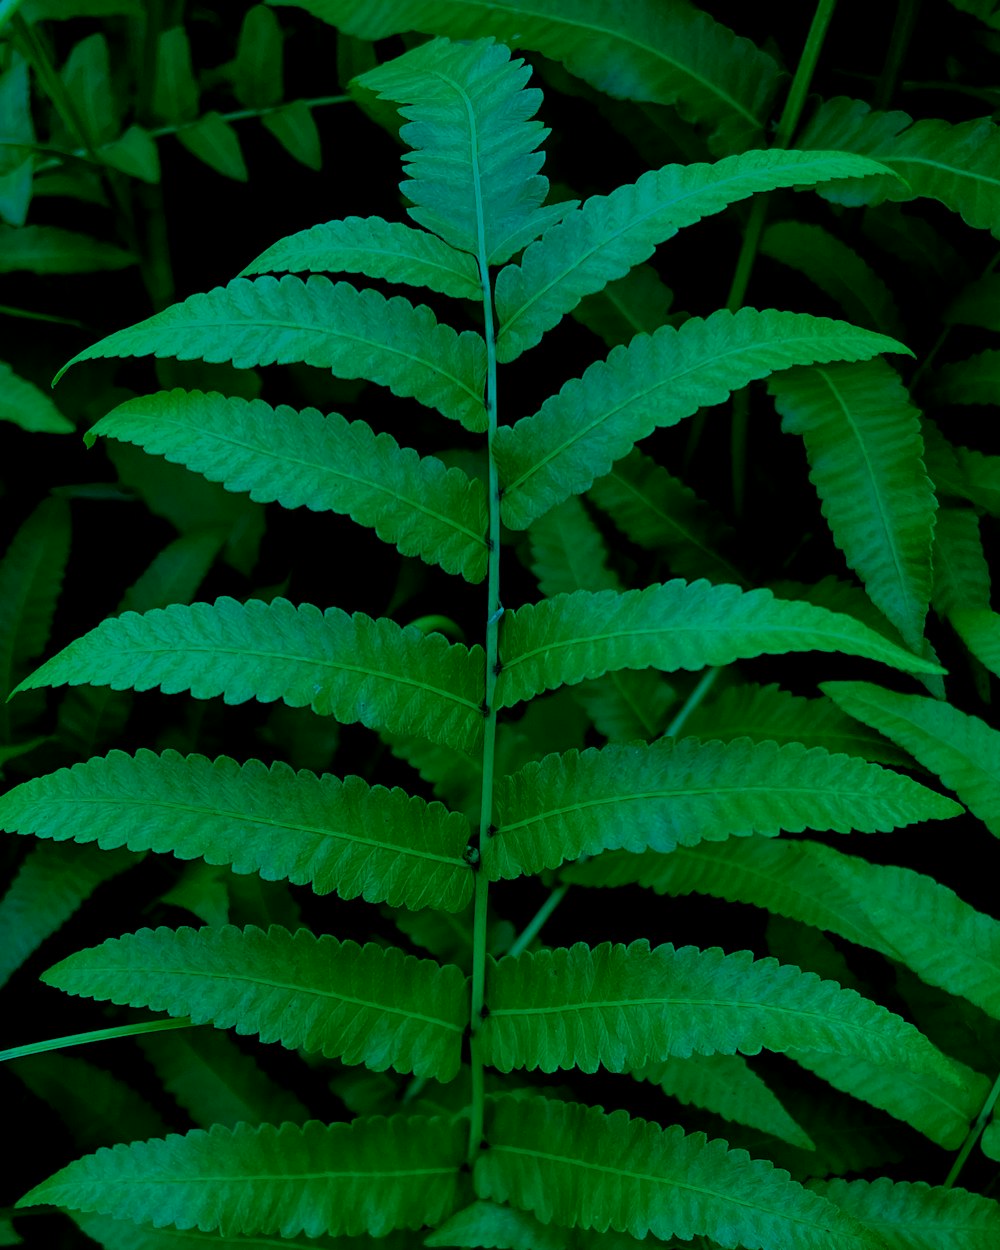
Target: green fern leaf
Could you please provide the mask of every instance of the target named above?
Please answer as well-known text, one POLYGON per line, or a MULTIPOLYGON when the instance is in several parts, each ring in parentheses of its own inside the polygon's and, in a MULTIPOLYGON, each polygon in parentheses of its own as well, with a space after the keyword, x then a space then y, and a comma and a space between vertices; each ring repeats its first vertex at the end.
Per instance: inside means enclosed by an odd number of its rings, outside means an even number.
POLYGON ((118 751, 45 777, 36 778, 0 796, 0 824, 13 831, 82 842, 95 841, 103 848, 122 846, 175 853, 181 858, 205 857, 210 864, 227 864, 240 874, 260 873, 265 880, 293 880, 323 894, 335 890, 347 899, 361 895, 374 902, 390 897, 394 905, 462 909, 471 892, 467 862, 462 857, 469 826, 459 817, 395 789, 369 788, 359 777, 338 778, 294 771, 278 761, 268 768, 254 759, 242 767, 229 758, 182 757, 169 749, 162 756, 140 749, 134 759, 118 751), (373 835, 380 826, 394 831, 381 841, 373 835))
POLYGON ((400 188, 412 206, 407 209, 411 218, 455 248, 475 256, 481 265, 502 264, 573 206, 567 203, 543 207, 549 181, 537 172, 545 158, 535 150, 547 133, 540 122, 530 120, 542 101, 539 90, 524 88, 532 70, 519 60, 512 61, 509 47, 486 40, 457 43, 437 38, 358 77, 357 84, 400 105, 406 121, 399 136, 413 151, 403 158, 408 176, 400 188))
POLYGON ((600 291, 585 297, 572 311, 573 317, 603 339, 608 348, 628 343, 637 332, 652 333, 666 322, 674 294, 662 280, 654 268, 647 264, 639 264, 621 278, 610 283, 600 291))
POLYGON ((789 220, 771 223, 761 236, 760 253, 797 270, 838 303, 851 322, 898 338, 902 332, 902 321, 892 293, 885 283, 860 255, 835 235, 818 225, 789 220))
POLYGON ((299 1234, 289 1238, 258 1235, 224 1237, 216 1232, 182 1231, 172 1227, 157 1229, 148 1224, 137 1224, 127 1220, 117 1220, 104 1215, 73 1213, 71 1219, 86 1235, 106 1250, 414 1250, 414 1237, 405 1231, 393 1232, 378 1240, 377 1247, 369 1236, 360 1234, 357 1238, 311 1237, 299 1234))
POLYGON ((19 1200, 19 1208, 43 1203, 185 1230, 220 1231, 223 1237, 254 1233, 278 1233, 283 1237, 371 1233, 378 1237, 398 1228, 414 1229, 439 1222, 459 1205, 459 1168, 464 1152, 466 1127, 459 1119, 381 1116, 327 1125, 313 1120, 304 1125, 218 1127, 101 1150, 69 1164, 19 1200))
POLYGON ((240 1122, 304 1123, 309 1117, 306 1109, 292 1091, 267 1076, 252 1057, 240 1050, 226 1032, 205 1028, 174 1032, 169 1039, 154 1033, 142 1036, 139 1043, 166 1089, 199 1127, 210 1128, 214 1122, 233 1128, 240 1122))
POLYGON ((785 432, 803 436, 810 465, 810 479, 816 487, 836 544, 860 576, 871 599, 896 627, 911 650, 919 650, 931 591, 930 559, 936 504, 933 488, 922 463, 923 446, 917 414, 898 375, 881 359, 864 362, 789 370, 768 381, 785 432))
POLYGON ((264 1041, 341 1058, 348 1064, 362 1063, 376 1071, 392 1069, 449 1082, 459 1071, 462 1032, 468 1013, 461 970, 405 955, 400 949, 315 936, 303 928, 292 934, 276 925, 269 929, 224 927, 143 930, 73 954, 43 974, 43 981, 69 993, 158 1010, 247 1034, 257 1034, 264 1041))
POLYGON ((655 1084, 662 1092, 684 1104, 704 1108, 728 1120, 755 1128, 799 1148, 812 1151, 816 1149, 814 1142, 789 1114, 772 1091, 740 1054, 695 1054, 685 1058, 673 1058, 631 1069, 632 1076, 655 1084))
POLYGON ((425 287, 450 296, 479 300, 483 296, 475 261, 466 252, 458 251, 433 234, 380 218, 351 216, 344 219, 320 224, 284 238, 270 247, 241 271, 240 277, 267 273, 302 272, 354 272, 389 281, 425 287))
POLYGON ((891 1071, 861 1055, 848 1056, 792 1049, 788 1052, 794 1060, 839 1090, 880 1109, 916 1130, 946 1150, 958 1150, 988 1093, 990 1083, 984 1076, 949 1057, 950 1079, 941 1074, 917 1073, 898 1068, 891 1071))
POLYGON ((6 362, 0 361, 0 421, 8 421, 30 432, 55 433, 72 433, 75 427, 59 410, 47 394, 31 382, 17 374, 6 362))
POLYGON ((705 319, 692 317, 677 330, 666 325, 651 336, 640 336, 589 367, 581 378, 570 380, 533 415, 497 431, 496 458, 504 493, 501 504, 503 520, 512 529, 525 529, 534 518, 572 494, 582 492, 656 428, 673 425, 704 407, 718 404, 751 381, 792 366, 841 359, 866 359, 882 351, 908 351, 894 340, 840 322, 805 314, 744 308, 734 313, 721 309, 705 319))
POLYGON ((569 1233, 557 1226, 544 1224, 528 1213, 509 1206, 477 1201, 457 1212, 423 1241, 425 1246, 485 1247, 506 1250, 569 1250, 569 1233))
POLYGON ((946 324, 975 326, 995 331, 1000 331, 1000 274, 990 274, 965 286, 945 312, 944 319, 946 324))
POLYGON ((779 600, 763 587, 745 593, 731 585, 712 586, 704 581, 688 583, 678 579, 638 591, 564 594, 506 613, 501 638, 502 669, 497 688, 500 707, 512 706, 542 692, 622 668, 699 669, 757 655, 810 650, 839 651, 885 662, 908 672, 942 672, 938 667, 894 645, 853 618, 805 603, 779 600))
POLYGON ((953 612, 951 622, 962 640, 976 659, 994 674, 1000 675, 1000 615, 988 609, 973 609, 953 612))
POLYGON ((14 227, 0 225, 0 273, 30 271, 39 274, 63 274, 118 270, 137 263, 137 258, 131 253, 87 235, 53 226, 37 225, 14 227))
POLYGON ((1000 733, 978 717, 963 712, 947 703, 921 696, 903 695, 863 682, 827 682, 819 687, 846 712, 892 739, 943 781, 996 836, 1000 836, 1000 733))
POLYGON ((182 126, 177 131, 178 141, 193 155, 220 175, 242 182, 248 181, 249 175, 236 130, 217 112, 209 111, 190 124, 182 126))
POLYGON ((4 985, 10 977, 40 945, 66 922, 102 883, 134 865, 137 859, 123 850, 113 854, 104 854, 93 849, 40 844, 31 848, 10 883, 0 902, 0 986, 4 985))
POLYGON ((527 248, 520 264, 507 266, 496 277, 496 299, 499 324, 497 347, 499 361, 511 361, 533 346, 587 295, 599 291, 651 256, 658 245, 688 226, 756 193, 783 187, 808 187, 824 180, 886 172, 873 162, 837 152, 801 152, 775 149, 739 153, 712 164, 669 165, 645 173, 636 183, 619 186, 609 196, 593 196, 527 248))
POLYGON ((599 887, 636 882, 671 896, 696 892, 755 905, 839 935, 905 964, 927 983, 966 998, 996 1019, 1000 1019, 1000 921, 973 908, 947 887, 911 869, 874 863, 813 842, 753 837, 713 846, 706 841, 691 849, 679 848, 668 856, 648 853, 636 856, 617 853, 563 870, 566 880, 599 887))
POLYGON ((442 0, 429 7, 424 0, 400 0, 373 8, 367 0, 270 0, 274 5, 294 4, 358 38, 376 40, 413 29, 463 40, 491 34, 505 43, 535 50, 563 63, 569 72, 614 97, 676 105, 685 117, 712 126, 717 145, 724 150, 749 146, 763 131, 782 73, 773 58, 699 10, 673 0, 665 5, 654 0, 637 0, 623 8, 609 0, 508 0, 499 8, 488 0, 442 0))
POLYGON ((996 1161, 1000 1161, 1000 1122, 994 1117, 983 1132, 980 1143, 983 1152, 987 1157, 996 1161))
POLYGON ((714 511, 681 481, 639 450, 635 449, 613 466, 612 472, 594 481, 587 496, 610 516, 631 541, 644 549, 655 551, 665 556, 672 571, 680 576, 736 584, 748 590, 751 585, 739 570, 715 550, 715 544, 727 533, 727 526, 714 511))
POLYGON ((677 847, 759 833, 770 836, 809 828, 847 833, 883 831, 924 820, 961 814, 962 806, 904 776, 858 759, 793 742, 779 748, 774 742, 706 742, 690 738, 662 738, 650 745, 634 743, 549 755, 498 782, 495 811, 496 833, 482 849, 484 869, 492 880, 532 874, 605 849, 673 851, 677 847))
POLYGON ((1000 1240, 1000 1203, 960 1188, 933 1187, 923 1182, 894 1181, 881 1177, 874 1181, 833 1179, 828 1181, 810 1180, 808 1188, 828 1199, 842 1211, 860 1220, 882 1238, 889 1250, 935 1250, 946 1246, 951 1250, 990 1250, 1000 1240))
POLYGON ((245 603, 224 596, 212 604, 175 605, 140 615, 130 613, 108 620, 68 646, 22 682, 18 689, 81 683, 147 690, 158 686, 166 693, 189 691, 197 699, 222 695, 230 705, 254 698, 264 703, 280 700, 293 707, 308 706, 321 715, 332 715, 339 721, 420 734, 434 741, 473 753, 481 736, 482 651, 448 644, 441 634, 424 635, 414 627, 401 628, 391 621, 306 605, 296 606, 283 599, 245 603))
POLYGON ((118 751, 30 780, 0 796, 0 828, 37 836, 97 843, 103 850, 123 846, 135 851, 171 852, 183 859, 203 858, 211 865, 229 864, 237 874, 259 873, 263 878, 311 885, 315 891, 416 909, 429 906, 453 912, 463 909, 472 895, 472 874, 463 855, 470 831, 466 820, 437 803, 426 803, 398 788, 370 787, 359 777, 338 778, 252 760, 242 766, 227 757, 183 756, 169 749, 160 756, 141 748, 134 757, 118 751))
POLYGON ((979 519, 974 510, 946 507, 939 509, 935 525, 933 559, 933 601, 935 609, 950 620, 965 611, 988 608, 990 603, 991 577, 980 534, 979 519))
POLYGON ((913 767, 911 758, 891 742, 848 717, 828 697, 808 698, 793 695, 774 684, 763 687, 750 683, 731 687, 716 698, 695 708, 684 724, 685 732, 700 738, 727 741, 746 736, 757 742, 770 740, 779 743, 798 742, 807 747, 820 746, 831 752, 859 756, 871 762, 892 766, 913 767))
POLYGON ((926 1074, 957 1084, 954 1066, 912 1025, 855 992, 769 957, 756 961, 749 950, 726 955, 718 948, 705 951, 665 944, 652 949, 643 938, 627 946, 604 943, 592 949, 584 944, 502 958, 490 971, 489 1014, 480 1031, 487 1062, 505 1073, 521 1067, 549 1072, 577 1067, 590 1074, 602 1067, 616 1073, 672 1056, 796 1051, 808 1047, 826 1053, 861 1057, 879 1066, 926 1074))
POLYGON ((935 400, 940 404, 973 405, 995 405, 1000 391, 1000 350, 990 349, 969 358, 946 365, 936 371, 931 390, 935 400))
POLYGON ((225 286, 194 295, 133 326, 116 332, 76 355, 56 376, 56 382, 74 363, 93 358, 152 355, 183 360, 227 361, 242 369, 268 364, 298 362, 329 369, 340 378, 365 378, 385 386, 399 396, 412 397, 477 432, 487 428, 483 398, 486 364, 485 345, 480 335, 470 331, 459 334, 439 322, 425 305, 414 306, 400 295, 389 299, 370 289, 358 290, 346 282, 335 283, 317 274, 305 281, 287 274, 281 278, 236 279, 225 286))
POLYGON ((415 555, 475 582, 485 578, 487 513, 483 483, 437 460, 400 447, 388 433, 375 434, 364 421, 349 422, 335 412, 325 417, 313 407, 298 412, 287 406, 177 389, 126 401, 96 423, 85 437, 90 445, 99 434, 130 443, 200 473, 231 491, 249 491, 251 500, 348 514, 360 524, 371 526, 383 541, 394 543, 403 555, 415 555))
POLYGON ((854 1219, 789 1179, 788 1174, 701 1134, 685 1135, 679 1125, 666 1129, 618 1110, 608 1116, 601 1109, 543 1099, 500 1098, 487 1106, 489 1148, 475 1163, 474 1179, 478 1196, 532 1210, 543 1222, 625 1232, 636 1238, 707 1235, 722 1246, 777 1250, 876 1250, 879 1238, 854 1219))
POLYGON ((319 132, 311 110, 305 100, 294 100, 279 108, 271 110, 261 117, 262 124, 292 157, 310 169, 318 171, 322 166, 322 151, 319 132))
POLYGON ((820 193, 846 204, 878 204, 887 199, 897 201, 921 197, 933 198, 960 215, 966 225, 1000 234, 1000 190, 995 173, 1000 155, 1000 131, 987 117, 955 124, 936 119, 913 120, 904 111, 878 112, 862 101, 839 97, 823 102, 797 140, 802 148, 861 152, 892 169, 897 177, 875 177, 863 183, 837 184, 822 188, 820 193))

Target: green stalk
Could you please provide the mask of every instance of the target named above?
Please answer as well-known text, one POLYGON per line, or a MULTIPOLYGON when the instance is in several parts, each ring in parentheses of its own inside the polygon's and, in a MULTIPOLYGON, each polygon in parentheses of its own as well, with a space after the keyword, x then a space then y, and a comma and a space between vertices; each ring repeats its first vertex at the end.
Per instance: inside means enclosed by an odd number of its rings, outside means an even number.
POLYGON ((998 1075, 990 1091, 968 1133, 960 1149, 944 1182, 944 1188, 951 1188, 955 1183, 972 1149, 983 1131, 1000 1094, 1000 1075, 998 1075))
MULTIPOLYGON (((482 1144, 485 1107, 484 1068, 481 1047, 480 1031, 486 1014, 485 987, 487 944, 488 881, 481 867, 481 852, 493 831, 493 800, 496 730, 495 688, 499 669, 499 636, 503 610, 500 600, 500 487, 494 448, 497 425, 497 367, 492 289, 485 250, 484 231, 480 228, 478 262, 483 293, 484 335, 487 347, 487 371, 486 388, 488 475, 488 537, 487 618, 485 630, 485 690, 482 710, 485 719, 480 817, 475 861, 476 879, 474 898, 470 1018, 471 1103, 467 1161, 471 1167, 482 1144)), ((482 223, 482 207, 479 203, 479 216, 482 223)))
POLYGON ((920 0, 899 0, 894 25, 882 70, 877 83, 873 100, 873 107, 878 110, 884 110, 889 107, 895 90, 901 68, 915 29, 920 7, 920 0))
POLYGON ((158 1019, 127 1024, 89 1032, 80 1033, 14 1047, 0 1052, 0 1062, 11 1060, 38 1053, 67 1048, 71 1046, 154 1032, 193 1027, 193 1022, 186 1017, 173 1019, 158 1019))
MULTIPOLYGON (((784 149, 788 147, 802 114, 818 60, 834 10, 836 0, 818 0, 804 48, 778 123, 772 147, 784 149)), ((734 312, 742 306, 755 262, 768 210, 768 195, 759 195, 754 198, 725 306, 729 311, 734 312)), ((732 475, 734 507, 737 517, 742 513, 745 477, 745 454, 748 405, 743 391, 735 395, 732 419, 732 475)), ((694 422, 685 455, 685 464, 689 463, 705 422, 703 418, 694 422)))

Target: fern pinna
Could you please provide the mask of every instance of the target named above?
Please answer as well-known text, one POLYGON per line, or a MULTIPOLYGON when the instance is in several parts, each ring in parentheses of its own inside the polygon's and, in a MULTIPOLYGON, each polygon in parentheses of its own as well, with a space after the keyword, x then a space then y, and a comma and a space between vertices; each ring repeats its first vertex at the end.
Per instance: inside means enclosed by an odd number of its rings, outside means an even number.
MULTIPOLYGON (((226 598, 111 618, 44 664, 18 688, 85 684, 287 704, 375 730, 454 800, 449 806, 362 780, 169 751, 114 752, 11 789, 0 801, 5 829, 112 850, 167 853, 398 909, 404 934, 450 917, 462 936, 435 942, 440 959, 287 927, 146 928, 69 956, 43 978, 65 992, 166 1013, 176 1025, 210 1025, 392 1076, 346 1121, 310 1121, 292 1095, 274 1102, 276 1123, 252 1123, 232 1100, 200 1129, 101 1149, 46 1179, 21 1201, 67 1208, 94 1239, 113 1248, 218 1243, 386 1238, 391 1246, 619 1247, 634 1240, 787 1250, 989 1244, 1000 1226, 995 1203, 961 1189, 837 1178, 824 1122, 772 1087, 744 1058, 772 1050, 954 1151, 991 1108, 988 1078, 854 987, 834 948, 817 950, 829 977, 748 952, 632 943, 545 949, 536 938, 547 908, 518 939, 489 925, 490 884, 540 874, 553 888, 548 911, 567 889, 632 883, 747 902, 869 947, 997 1019, 998 925, 928 877, 779 833, 885 831, 961 813, 961 804, 887 766, 914 754, 995 830, 999 818, 986 767, 995 731, 930 696, 850 681, 829 683, 822 714, 774 688, 735 688, 706 704, 707 677, 680 678, 692 694, 674 719, 657 673, 696 674, 764 653, 839 652, 884 664, 935 687, 943 671, 922 642, 934 504, 916 418, 885 355, 908 351, 885 333, 813 315, 739 307, 637 333, 518 421, 509 422, 497 376, 585 300, 635 271, 676 231, 757 192, 902 179, 890 164, 833 148, 750 150, 709 163, 665 166, 606 196, 546 204, 539 93, 503 43, 435 38, 359 76, 357 90, 400 110, 410 224, 349 216, 280 240, 226 287, 190 297, 74 358, 147 354, 252 366, 298 361, 377 383, 458 423, 485 444, 483 475, 402 446, 360 419, 179 388, 123 402, 88 434, 134 444, 261 501, 346 514, 400 550, 486 589, 481 646, 331 606, 226 598), (684 493, 636 444, 765 377, 788 429, 803 434, 848 557, 906 645, 838 608, 725 578, 625 588, 600 557, 601 535, 580 495, 642 543, 665 492, 684 493), (834 411, 853 404, 880 412, 901 473, 914 479, 909 515, 886 520, 897 542, 894 562, 869 537, 834 411), (760 1145, 755 1157, 725 1140, 590 1105, 532 1076, 574 1071, 626 1073, 726 1119, 760 1145), (576 687, 608 745, 548 754, 521 749, 498 714, 565 686, 576 687), (322 275, 352 271, 455 299, 480 330, 455 331, 425 306, 322 275), (545 598, 521 605, 503 601, 500 566, 523 530, 545 598)), ((147 1039, 179 1098, 190 1066, 223 1062, 205 1031, 147 1039)))

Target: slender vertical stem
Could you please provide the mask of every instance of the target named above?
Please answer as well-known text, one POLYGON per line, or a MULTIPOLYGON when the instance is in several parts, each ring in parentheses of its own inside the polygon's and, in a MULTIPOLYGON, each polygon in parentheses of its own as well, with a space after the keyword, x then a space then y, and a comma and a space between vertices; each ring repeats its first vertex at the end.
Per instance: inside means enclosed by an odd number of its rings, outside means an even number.
POLYGON ((954 1185, 970 1152, 979 1138, 1000 1095, 1000 1075, 998 1075, 963 1143, 944 1182, 944 1187, 949 1188, 954 1185))
MULTIPOLYGON (((499 590, 500 566, 500 489, 494 447, 497 424, 497 370, 494 317, 491 284, 484 246, 481 241, 478 260, 483 294, 484 332, 487 348, 487 370, 486 391, 488 471, 488 537, 487 619, 485 630, 485 670, 483 766, 478 848, 484 847, 492 833, 492 821, 496 730, 496 683, 499 672, 499 643, 502 612, 499 590)), ((483 1136, 485 1091, 480 1031, 486 1012, 485 985, 487 940, 488 881, 479 864, 474 894, 470 1024, 471 1104, 467 1160, 471 1167, 480 1148, 483 1136)))
POLYGON ((875 88, 873 100, 874 109, 885 110, 891 102, 902 65, 915 28, 920 6, 920 0, 899 0, 894 25, 882 70, 875 88))

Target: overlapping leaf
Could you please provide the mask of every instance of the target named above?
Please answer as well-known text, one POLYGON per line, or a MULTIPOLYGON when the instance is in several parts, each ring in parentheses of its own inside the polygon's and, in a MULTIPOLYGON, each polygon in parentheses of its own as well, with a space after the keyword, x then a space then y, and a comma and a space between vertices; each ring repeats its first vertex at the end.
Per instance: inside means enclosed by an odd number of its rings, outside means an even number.
POLYGON ((398 948, 344 941, 300 929, 294 934, 274 924, 266 932, 260 928, 146 929, 75 953, 43 974, 42 980, 69 993, 166 1012, 261 1038, 383 1071, 390 1068, 444 1081, 452 1080, 460 1066, 462 1032, 469 1016, 464 976, 457 967, 406 955, 398 948))
POLYGON ((948 364, 938 370, 932 384, 932 392, 935 399, 942 404, 996 405, 1000 400, 1000 350, 990 349, 964 360, 948 364))
POLYGON ((816 488, 835 541, 863 581, 870 598, 894 624, 911 650, 919 650, 931 591, 931 551, 936 499, 922 460, 923 448, 917 414, 898 375, 881 359, 849 364, 833 364, 785 371, 768 382, 785 432, 802 435, 810 464, 810 479, 816 488))
POLYGON ((743 308, 734 313, 721 309, 707 318, 691 318, 678 329, 666 325, 651 336, 642 335, 590 366, 580 378, 570 380, 534 414, 498 431, 495 452, 504 494, 501 505, 504 522, 513 529, 524 529, 537 516, 570 495, 584 491, 657 427, 671 426, 705 406, 721 403, 730 393, 777 370, 819 362, 866 359, 883 351, 907 351, 893 339, 837 321, 797 313, 743 308))
POLYGON ((450 296, 481 300, 481 285, 475 263, 469 254, 455 249, 434 234, 380 218, 351 216, 317 225, 289 236, 272 245, 245 267, 240 276, 287 272, 359 272, 374 278, 426 287, 450 296))
POLYGON ((575 592, 525 606, 505 615, 501 643, 502 670, 496 687, 501 706, 512 706, 543 691, 623 668, 697 669, 762 654, 811 650, 843 652, 877 660, 916 674, 942 670, 897 646, 851 617, 806 603, 775 599, 769 590, 759 588, 745 593, 733 585, 713 586, 704 581, 688 583, 679 579, 634 591, 575 592))
POLYGON ((929 1185, 923 1182, 893 1181, 885 1176, 874 1181, 833 1179, 810 1181, 808 1187, 833 1203, 843 1212, 861 1221, 877 1235, 890 1250, 933 1250, 946 1246, 955 1250, 990 1250, 1000 1237, 1000 1204, 982 1195, 959 1188, 929 1185))
POLYGON ((693 848, 679 848, 668 856, 648 853, 636 856, 617 853, 564 870, 567 879, 583 884, 609 886, 637 882, 664 894, 679 895, 696 892, 755 905, 841 936, 905 964, 929 984, 965 998, 1000 1020, 1000 920, 975 909, 949 888, 912 869, 871 863, 818 843, 754 837, 714 846, 705 841, 693 848))
POLYGON ((459 1119, 415 1117, 376 1117, 326 1125, 314 1120, 304 1125, 216 1127, 102 1150, 71 1163, 20 1199, 19 1207, 43 1203, 156 1225, 221 1233, 223 1237, 254 1233, 279 1234, 283 1237, 369 1234, 381 1236, 397 1228, 414 1228, 437 1223, 459 1205, 459 1168, 464 1152, 466 1128, 459 1119))
MULTIPOLYGON (((225 1237, 217 1233, 203 1233, 197 1230, 185 1232, 173 1227, 158 1229, 148 1224, 137 1224, 130 1221, 91 1213, 73 1213, 71 1218, 82 1231, 106 1250, 206 1250, 206 1241, 217 1250, 258 1250, 269 1241, 287 1250, 375 1250, 366 1234, 354 1239, 325 1236, 308 1237, 304 1234, 281 1238, 279 1242, 255 1235, 225 1237)), ((396 1231, 378 1239, 378 1250, 412 1250, 413 1237, 404 1231, 396 1231)))
POLYGON ((474 1179, 478 1195, 533 1211, 543 1222, 628 1233, 634 1238, 706 1235, 722 1245, 755 1247, 764 1250, 874 1250, 880 1243, 862 1224, 790 1180, 787 1173, 702 1134, 685 1135, 679 1125, 666 1129, 618 1110, 608 1115, 600 1109, 546 1099, 507 1098, 496 1099, 486 1110, 489 1147, 476 1161, 474 1179))
POLYGON ((79 361, 104 357, 149 355, 230 363, 239 369, 277 363, 301 362, 330 370, 339 377, 368 379, 387 387, 399 396, 412 397, 479 432, 486 426, 483 396, 486 361, 485 345, 480 335, 468 330, 460 334, 439 322, 425 305, 414 306, 400 295, 388 299, 372 289, 357 290, 347 282, 336 283, 316 274, 305 281, 287 274, 279 280, 268 276, 251 280, 240 278, 206 293, 198 293, 133 326, 114 333, 75 356, 57 376, 79 361))
POLYGON ((407 121, 399 137, 413 150, 403 157, 408 178, 401 184, 411 218, 455 248, 475 256, 481 263, 496 265, 507 260, 567 211, 567 204, 542 207, 549 181, 538 173, 545 156, 535 151, 547 132, 540 122, 530 120, 541 104, 541 92, 524 88, 532 70, 519 60, 511 60, 510 49, 489 39, 455 43, 437 38, 361 75, 356 81, 382 98, 396 102, 407 121))
POLYGON ((95 842, 104 850, 123 846, 135 851, 171 852, 182 859, 202 858, 211 865, 229 864, 239 874, 257 872, 265 879, 311 885, 315 891, 416 909, 427 906, 459 912, 471 898, 472 875, 463 854, 470 833, 466 820, 437 803, 427 803, 396 788, 370 787, 359 777, 318 776, 276 761, 269 768, 255 759, 242 766, 225 756, 212 760, 169 750, 160 755, 141 748, 134 757, 118 751, 30 780, 0 796, 0 828, 60 840, 95 842))
POLYGON ((136 263, 136 256, 116 246, 77 232, 53 226, 36 225, 13 227, 0 225, 0 273, 30 271, 39 274, 67 274, 121 269, 136 263))
POLYGON ((868 683, 854 682, 829 682, 820 686, 844 711, 889 737, 940 778, 996 836, 1000 836, 1000 732, 978 717, 964 712, 948 703, 922 696, 899 694, 868 683))
POLYGON ((597 292, 652 255, 656 247, 683 228, 752 195, 781 187, 814 185, 825 180, 886 172, 873 161, 837 152, 801 152, 775 148, 726 157, 714 164, 669 165, 645 172, 637 182, 620 186, 608 195, 591 197, 527 248, 519 264, 506 266, 496 277, 496 300, 499 323, 497 350, 500 361, 511 361, 532 347, 587 295, 597 292))
POLYGON ((313 407, 297 411, 283 404, 273 408, 265 402, 177 389, 126 401, 96 423, 86 435, 90 442, 99 434, 140 446, 223 484, 229 491, 249 491, 251 500, 348 514, 360 524, 371 526, 383 541, 394 543, 403 555, 415 555, 475 582, 486 576, 486 518, 485 487, 456 468, 447 469, 439 460, 402 447, 387 433, 376 434, 365 421, 348 421, 335 412, 325 417, 313 407))
POLYGON ((6 362, 0 361, 0 421, 8 421, 32 432, 70 434, 75 427, 59 410, 47 394, 31 382, 17 374, 6 362))
POLYGON ((649 745, 633 743, 549 755, 498 782, 494 810, 496 833, 482 849, 484 867, 491 879, 517 877, 607 849, 672 851, 677 847, 758 833, 801 832, 804 828, 873 832, 962 813, 962 806, 904 776, 859 759, 792 742, 780 747, 771 742, 754 743, 745 738, 726 743, 664 737, 649 745))
POLYGON ((174 605, 139 615, 131 612, 104 622, 38 668, 18 689, 81 683, 146 690, 158 687, 166 693, 190 692, 197 699, 222 695, 229 705, 253 699, 308 707, 342 721, 420 735, 461 750, 474 751, 481 734, 482 652, 448 644, 441 634, 424 635, 414 627, 401 628, 390 620, 307 605, 296 606, 283 599, 247 601, 246 605, 224 596, 212 604, 174 605))
POLYGON ((624 8, 611 0, 509 0, 500 7, 486 0, 441 0, 430 7, 422 0, 400 0, 373 8, 367 0, 269 0, 275 4, 293 4, 359 38, 377 40, 412 29, 462 40, 489 34, 509 44, 532 49, 563 63, 571 73, 614 97, 676 105, 685 117, 705 123, 715 131, 716 146, 723 151, 745 148, 762 132, 782 76, 776 61, 749 40, 738 36, 703 12, 677 0, 635 0, 624 8))

